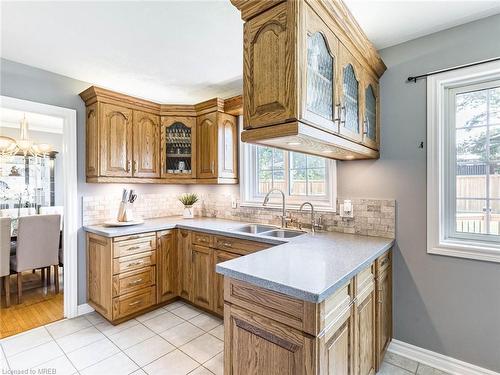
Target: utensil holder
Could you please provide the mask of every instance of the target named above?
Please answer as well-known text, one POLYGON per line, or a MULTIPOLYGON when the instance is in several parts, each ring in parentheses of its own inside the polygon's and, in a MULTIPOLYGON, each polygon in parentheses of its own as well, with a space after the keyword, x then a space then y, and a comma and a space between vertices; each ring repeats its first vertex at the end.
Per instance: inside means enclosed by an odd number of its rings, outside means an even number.
POLYGON ((131 203, 127 202, 121 202, 119 208, 118 212, 117 221, 122 222, 129 222, 134 220, 133 209, 133 207, 131 203))

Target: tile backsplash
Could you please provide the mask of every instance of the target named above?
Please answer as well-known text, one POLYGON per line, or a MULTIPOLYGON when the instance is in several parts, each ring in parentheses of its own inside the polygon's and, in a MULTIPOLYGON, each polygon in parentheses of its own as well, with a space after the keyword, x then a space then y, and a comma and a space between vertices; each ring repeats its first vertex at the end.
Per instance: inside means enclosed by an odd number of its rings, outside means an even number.
MULTIPOLYGON (((316 215, 322 217, 323 230, 391 238, 395 238, 395 200, 352 199, 354 216, 352 219, 342 218, 336 213, 319 211, 316 215)), ((278 216, 282 210, 262 207, 239 207, 234 210, 231 206, 233 195, 217 193, 200 193, 200 201, 195 207, 195 215, 203 217, 214 217, 231 220, 274 224, 279 225, 281 220, 278 216)), ((135 215, 145 218, 152 218, 178 215, 182 214, 183 206, 177 199, 177 195, 171 194, 139 194, 134 206, 135 215)), ((117 195, 95 196, 83 197, 82 207, 83 219, 83 225, 89 225, 98 224, 108 220, 116 218, 121 196, 117 195)), ((298 220, 305 229, 310 222, 310 214, 306 212, 299 212, 295 210, 290 210, 293 218, 298 220)), ((336 205, 344 200, 339 198, 336 205)))

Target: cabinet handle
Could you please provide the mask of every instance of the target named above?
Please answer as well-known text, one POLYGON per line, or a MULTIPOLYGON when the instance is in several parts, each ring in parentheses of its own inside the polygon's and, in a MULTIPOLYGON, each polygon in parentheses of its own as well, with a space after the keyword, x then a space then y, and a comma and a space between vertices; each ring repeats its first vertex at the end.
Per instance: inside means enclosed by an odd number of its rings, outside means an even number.
POLYGON ((138 304, 142 302, 139 300, 131 303, 129 303, 129 306, 133 306, 138 304))
POLYGON ((342 107, 341 105, 340 117, 339 115, 340 120, 340 124, 345 124, 346 110, 346 108, 344 104, 342 107))
POLYGON ((131 263, 129 263, 129 267, 143 264, 145 262, 141 260, 142 261, 138 261, 131 263))
POLYGON ((363 124, 364 122, 363 134, 366 135, 368 134, 368 128, 369 122, 368 124, 368 119, 365 118, 363 124))
POLYGON ((140 249, 140 246, 135 246, 128 248, 127 251, 131 251, 140 249))
POLYGON ((132 171, 134 174, 137 170, 137 161, 134 160, 133 162, 133 166, 132 171))
POLYGON ((126 172, 130 172, 131 168, 131 162, 129 159, 127 162, 126 172))
POLYGON ((211 164, 211 174, 214 174, 214 170, 215 166, 214 165, 215 163, 212 159, 211 164))
POLYGON ((143 283, 143 279, 142 278, 137 280, 132 281, 127 285, 129 286, 133 286, 141 283, 142 281, 143 283))
POLYGON ((334 122, 337 122, 340 127, 341 117, 341 104, 339 103, 335 105, 336 110, 335 111, 335 112, 337 116, 334 120, 334 122))

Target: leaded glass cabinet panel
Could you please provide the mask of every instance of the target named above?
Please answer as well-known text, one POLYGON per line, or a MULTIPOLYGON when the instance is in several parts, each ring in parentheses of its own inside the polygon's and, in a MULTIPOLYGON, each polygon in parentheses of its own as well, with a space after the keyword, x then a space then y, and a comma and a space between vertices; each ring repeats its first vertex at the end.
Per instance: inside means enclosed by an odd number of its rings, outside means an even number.
POLYGON ((347 64, 343 70, 343 81, 342 85, 343 91, 343 117, 340 125, 350 132, 355 134, 359 134, 359 83, 352 64, 347 64))
POLYGON ((306 106, 307 110, 328 120, 332 121, 334 116, 334 59, 330 53, 327 43, 323 34, 319 32, 315 32, 307 37, 307 99, 306 106))
POLYGON ((374 89, 370 83, 366 88, 365 93, 365 114, 364 133, 367 138, 374 141, 376 140, 376 120, 377 116, 376 99, 374 89))
POLYGON ((162 118, 162 178, 173 178, 177 179, 192 178, 196 177, 196 167, 194 164, 196 161, 195 133, 196 127, 195 125, 196 121, 194 117, 167 117, 162 118))

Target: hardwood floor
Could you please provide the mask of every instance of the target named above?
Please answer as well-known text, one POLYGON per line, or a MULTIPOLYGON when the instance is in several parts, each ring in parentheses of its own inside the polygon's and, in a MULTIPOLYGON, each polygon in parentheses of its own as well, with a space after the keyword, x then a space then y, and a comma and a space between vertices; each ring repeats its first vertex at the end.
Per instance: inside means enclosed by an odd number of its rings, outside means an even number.
POLYGON ((60 292, 56 296, 53 277, 50 287, 43 283, 42 284, 40 270, 35 273, 29 272, 23 273, 23 304, 17 304, 17 287, 16 277, 13 275, 10 280, 11 298, 11 307, 5 308, 5 296, 1 295, 0 322, 0 339, 13 335, 62 319, 64 312, 62 272, 62 268, 60 268, 60 284, 61 288, 60 292))

